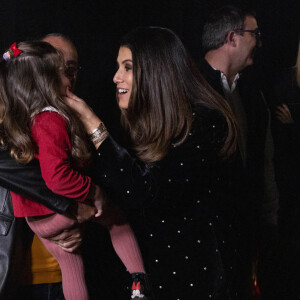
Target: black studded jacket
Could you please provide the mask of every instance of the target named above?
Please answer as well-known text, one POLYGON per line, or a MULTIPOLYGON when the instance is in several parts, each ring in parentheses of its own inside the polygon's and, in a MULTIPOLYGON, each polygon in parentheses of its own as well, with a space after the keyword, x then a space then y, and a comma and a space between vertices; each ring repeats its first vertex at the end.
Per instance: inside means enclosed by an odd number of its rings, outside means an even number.
POLYGON ((154 163, 144 164, 117 143, 110 137, 102 143, 98 150, 98 156, 96 162, 97 179, 110 191, 112 199, 120 205, 127 213, 141 247, 147 270, 153 280, 155 293, 159 299, 236 299, 228 297, 236 297, 235 282, 237 275, 237 260, 238 250, 236 246, 237 229, 235 223, 236 218, 235 201, 231 186, 232 173, 234 169, 234 159, 224 160, 218 155, 227 135, 227 125, 223 117, 215 111, 196 104, 194 108, 194 122, 188 138, 183 144, 177 147, 172 147, 164 159, 154 163))

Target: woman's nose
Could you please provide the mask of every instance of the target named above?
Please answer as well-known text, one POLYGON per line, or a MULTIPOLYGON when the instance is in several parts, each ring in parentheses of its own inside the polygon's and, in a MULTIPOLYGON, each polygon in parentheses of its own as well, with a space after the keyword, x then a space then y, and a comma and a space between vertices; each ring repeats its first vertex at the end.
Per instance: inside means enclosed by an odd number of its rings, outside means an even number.
POLYGON ((121 81, 122 83, 122 79, 119 69, 115 74, 113 78, 113 82, 116 84, 120 83, 121 81))

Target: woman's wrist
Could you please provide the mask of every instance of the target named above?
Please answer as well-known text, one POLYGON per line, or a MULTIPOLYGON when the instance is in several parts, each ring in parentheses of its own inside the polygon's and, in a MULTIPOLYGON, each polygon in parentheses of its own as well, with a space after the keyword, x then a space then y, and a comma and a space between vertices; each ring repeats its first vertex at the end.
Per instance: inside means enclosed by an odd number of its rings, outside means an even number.
POLYGON ((82 117, 82 121, 87 132, 89 134, 94 130, 98 128, 98 127, 102 122, 94 113, 89 116, 88 114, 84 117, 84 121, 82 117))
POLYGON ((104 124, 100 120, 100 122, 97 127, 91 130, 88 135, 89 137, 89 138, 96 148, 97 149, 103 141, 107 138, 109 134, 104 124))

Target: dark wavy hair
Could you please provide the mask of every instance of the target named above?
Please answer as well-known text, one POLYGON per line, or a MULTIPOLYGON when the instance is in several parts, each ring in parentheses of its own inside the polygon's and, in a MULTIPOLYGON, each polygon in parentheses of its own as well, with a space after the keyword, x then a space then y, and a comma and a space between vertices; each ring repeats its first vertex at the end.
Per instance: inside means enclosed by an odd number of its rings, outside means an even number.
POLYGON ((80 121, 75 114, 63 101, 60 96, 60 87, 61 85, 60 72, 63 65, 63 58, 62 54, 48 43, 40 41, 31 41, 27 42, 21 42, 17 46, 22 52, 15 59, 11 50, 8 50, 12 58, 8 60, 0 59, 0 135, 2 147, 10 150, 11 156, 21 163, 27 163, 33 159, 36 150, 31 135, 32 116, 40 111, 47 106, 52 106, 68 118, 68 129, 72 147, 71 154, 74 159, 80 161, 81 163, 89 161, 91 155, 86 142, 86 134, 80 121))
POLYGON ((122 40, 120 46, 131 49, 133 64, 133 84, 128 109, 121 109, 121 121, 129 134, 138 157, 145 162, 152 162, 160 160, 166 155, 172 144, 179 145, 185 141, 191 129, 193 120, 192 107, 195 102, 210 108, 219 110, 227 120, 228 126, 228 136, 221 152, 226 156, 234 152, 236 144, 236 123, 230 108, 226 102, 209 86, 188 54, 180 39, 170 29, 154 27, 138 28, 126 35, 122 40))

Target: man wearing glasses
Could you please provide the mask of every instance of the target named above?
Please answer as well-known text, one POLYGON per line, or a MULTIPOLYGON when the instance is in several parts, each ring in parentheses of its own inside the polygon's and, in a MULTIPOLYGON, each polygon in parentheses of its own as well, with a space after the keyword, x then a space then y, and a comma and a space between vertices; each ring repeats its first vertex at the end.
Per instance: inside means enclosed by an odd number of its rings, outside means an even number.
POLYGON ((41 40, 47 42, 57 49, 58 49, 63 53, 65 66, 64 71, 64 75, 62 79, 63 87, 62 94, 65 95, 66 89, 71 89, 69 90, 74 91, 78 72, 79 68, 78 61, 78 55, 77 50, 72 41, 67 37, 59 33, 51 33, 42 38, 41 40))
POLYGON ((262 46, 258 25, 254 14, 242 11, 232 6, 226 6, 212 13, 203 27, 202 43, 204 58, 200 64, 200 69, 203 75, 214 90, 221 94, 231 107, 237 121, 239 129, 238 142, 238 152, 240 159, 240 167, 233 172, 233 179, 236 187, 234 191, 239 211, 239 226, 244 237, 241 241, 241 250, 240 299, 246 300, 251 298, 251 292, 253 277, 257 274, 253 271, 254 259, 259 249, 259 282, 263 299, 276 299, 268 294, 274 290, 274 286, 268 289, 272 282, 271 263, 267 264, 271 258, 268 254, 273 241, 272 237, 276 234, 278 202, 277 189, 274 176, 273 155, 273 143, 270 128, 269 112, 260 89, 258 80, 249 66, 253 65, 256 50, 262 46))

